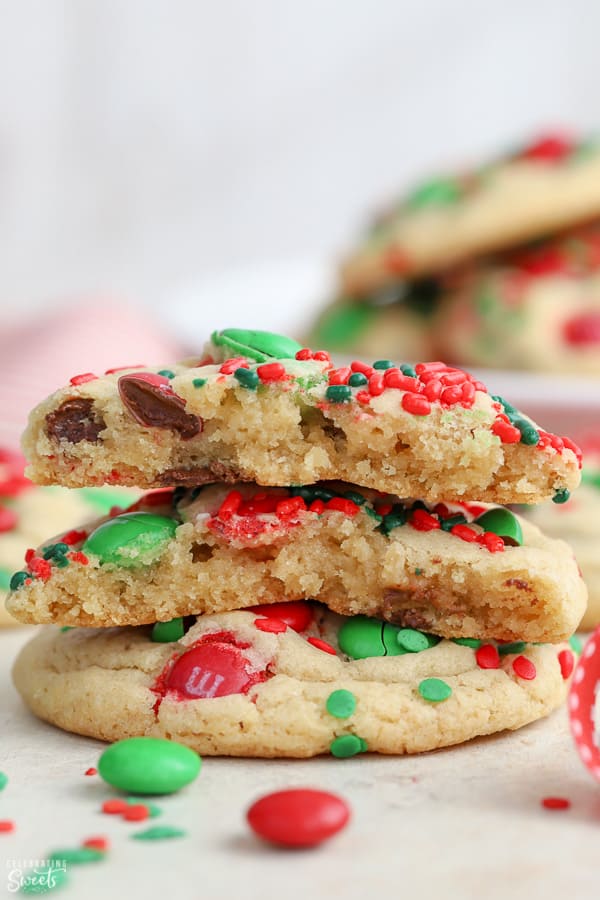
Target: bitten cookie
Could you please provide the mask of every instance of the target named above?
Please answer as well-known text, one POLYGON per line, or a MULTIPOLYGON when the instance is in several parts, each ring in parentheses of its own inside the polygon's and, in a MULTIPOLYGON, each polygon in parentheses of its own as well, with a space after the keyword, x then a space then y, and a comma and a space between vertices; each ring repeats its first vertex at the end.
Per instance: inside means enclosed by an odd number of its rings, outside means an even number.
POLYGON ((368 751, 389 754, 415 753, 457 744, 477 736, 520 727, 551 712, 563 702, 573 658, 567 646, 469 642, 468 646, 438 639, 415 630, 397 628, 372 619, 339 617, 317 605, 282 604, 275 619, 268 608, 206 616, 171 624, 172 634, 146 628, 45 630, 22 650, 14 666, 14 681, 26 704, 37 716, 64 729, 108 741, 140 735, 169 737, 203 754, 260 757, 306 757, 329 753, 341 758, 368 751))
POLYGON ((593 629, 600 624, 600 437, 593 440, 589 439, 585 443, 585 468, 583 474, 583 483, 573 498, 563 505, 545 504, 538 507, 527 508, 523 513, 527 518, 554 538, 559 538, 567 542, 572 548, 576 559, 581 569, 589 594, 588 606, 581 623, 581 628, 585 630, 593 629))
POLYGON ((600 374, 600 221, 474 264, 454 276, 448 284, 434 324, 436 348, 445 358, 463 364, 575 373, 600 374))
POLYGON ((388 284, 429 274, 482 253, 493 251, 568 227, 600 214, 600 147, 590 142, 577 143, 558 135, 548 135, 504 159, 497 160, 480 169, 458 175, 442 176, 423 183, 378 218, 361 244, 342 266, 341 280, 343 293, 353 297, 366 296, 388 284))
POLYGON ((137 502, 129 512, 90 526, 73 536, 59 537, 28 560, 27 568, 15 574, 7 608, 21 621, 70 625, 138 625, 183 615, 222 611, 285 600, 316 598, 338 613, 375 615, 398 624, 422 628, 447 637, 481 637, 557 642, 575 631, 585 608, 586 590, 568 545, 545 538, 538 529, 501 507, 415 503, 347 485, 326 484, 290 489, 220 484, 189 490, 152 492, 137 502))
POLYGON ((537 502, 572 489, 580 482, 578 449, 571 441, 546 433, 503 399, 490 396, 482 383, 466 373, 438 362, 398 367, 385 360, 334 369, 326 353, 301 349, 289 339, 264 333, 231 329, 214 334, 206 356, 160 370, 130 369, 97 377, 90 375, 77 376, 33 411, 22 443, 31 465, 27 473, 39 483, 59 483, 70 486, 107 483, 151 487, 182 484, 191 486, 211 481, 249 481, 272 485, 307 484, 326 479, 338 479, 410 497, 437 500, 477 499, 494 502, 537 502))
POLYGON ((108 513, 112 506, 127 506, 134 497, 134 492, 118 488, 97 488, 73 490, 57 487, 36 487, 23 475, 25 463, 21 455, 0 447, 0 626, 17 625, 17 621, 7 613, 4 603, 13 572, 20 566, 27 550, 36 547, 44 540, 62 530, 71 528, 88 520, 95 515, 108 513))

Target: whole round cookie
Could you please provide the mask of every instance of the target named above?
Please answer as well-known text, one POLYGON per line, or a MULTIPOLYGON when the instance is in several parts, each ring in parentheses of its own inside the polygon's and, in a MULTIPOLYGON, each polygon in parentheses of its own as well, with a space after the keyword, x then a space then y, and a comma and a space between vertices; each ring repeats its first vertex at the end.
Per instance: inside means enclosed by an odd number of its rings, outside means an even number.
POLYGON ((429 274, 477 255, 506 247, 586 220, 600 213, 600 146, 590 141, 577 142, 561 135, 546 135, 502 159, 495 160, 479 169, 456 175, 442 175, 420 184, 376 220, 369 233, 343 265, 341 274, 342 292, 350 296, 366 296, 388 284, 429 274))
POLYGON ((436 350, 444 357, 460 364, 587 374, 600 374, 600 219, 590 224, 476 263, 446 279, 443 298, 434 321, 436 350))
POLYGON ((20 454, 5 448, 0 448, 0 626, 17 625, 17 621, 6 610, 4 604, 9 588, 12 574, 21 564, 27 549, 36 547, 53 534, 77 527, 91 517, 108 513, 112 507, 127 505, 135 495, 133 491, 120 488, 96 488, 72 490, 59 487, 37 487, 23 475, 25 462, 20 454))
POLYGON ((523 514, 552 537, 566 541, 572 548, 588 589, 588 605, 580 626, 584 630, 592 629, 600 624, 600 438, 585 440, 583 482, 575 494, 567 503, 557 506, 551 503, 524 509, 523 514))
POLYGON ((71 629, 46 628, 22 650, 14 666, 14 684, 34 714, 68 731, 109 741, 140 735, 172 738, 203 754, 260 757, 307 757, 328 753, 341 758, 367 751, 389 754, 415 753, 460 743, 477 736, 520 727, 548 714, 564 700, 573 657, 567 646, 443 641, 414 629, 403 629, 366 617, 341 618, 317 604, 293 603, 274 607, 195 617, 149 628, 71 629))

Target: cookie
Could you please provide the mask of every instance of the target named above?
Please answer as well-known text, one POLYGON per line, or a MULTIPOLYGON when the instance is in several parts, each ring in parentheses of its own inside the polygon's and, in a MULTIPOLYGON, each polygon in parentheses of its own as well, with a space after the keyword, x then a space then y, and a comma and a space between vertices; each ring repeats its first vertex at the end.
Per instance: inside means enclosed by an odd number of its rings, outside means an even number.
POLYGON ((44 540, 59 531, 72 528, 99 514, 107 514, 114 505, 127 506, 135 494, 131 491, 119 488, 97 488, 70 490, 58 487, 37 487, 24 477, 24 460, 19 453, 0 447, 0 626, 17 625, 16 620, 6 612, 4 604, 13 571, 20 566, 27 550, 37 546, 44 540))
POLYGON ((564 540, 571 546, 587 587, 589 596, 587 609, 583 617, 580 627, 585 630, 593 629, 600 624, 600 439, 592 442, 588 439, 585 443, 585 468, 583 474, 583 483, 574 496, 565 505, 546 504, 525 509, 523 513, 527 518, 554 538, 564 540))
POLYGON ((76 486, 105 483, 154 487, 240 480, 270 485, 306 484, 333 478, 421 499, 476 499, 493 502, 536 502, 573 488, 580 482, 578 452, 573 442, 550 435, 501 398, 490 396, 482 383, 466 373, 438 362, 396 367, 386 360, 334 369, 326 353, 297 348, 296 344, 278 335, 230 330, 214 334, 208 355, 160 370, 128 369, 97 377, 91 374, 77 376, 33 411, 22 443, 31 465, 28 472, 36 482, 76 486), (267 345, 281 358, 266 357, 260 347, 267 345), (213 362, 233 352, 245 354, 213 362), (239 335, 250 335, 244 345, 239 335))
POLYGON ((564 701, 567 684, 558 654, 571 654, 566 647, 547 645, 462 645, 361 617, 344 619, 316 605, 292 604, 292 611, 277 611, 284 619, 271 618, 263 610, 231 612, 194 618, 188 631, 173 642, 153 642, 150 628, 80 629, 71 630, 45 629, 23 648, 14 666, 14 681, 27 706, 39 717, 69 731, 109 741, 140 735, 167 737, 188 745, 203 755, 266 757, 306 757, 329 753, 341 758, 365 751, 392 754, 428 751, 507 729, 516 729, 549 713, 564 701))
POLYGON ((378 218, 361 244, 346 261, 341 272, 342 293, 349 296, 366 296, 388 284, 430 274, 478 255, 513 245, 579 223, 600 214, 600 147, 590 142, 575 142, 557 135, 544 137, 504 159, 497 160, 480 169, 458 175, 440 176, 421 184, 378 218))
POLYGON ((449 279, 434 322, 432 339, 439 353, 448 359, 461 364, 571 373, 600 374, 600 220, 591 224, 474 264, 449 279))
POLYGON ((137 625, 192 614, 223 611, 284 600, 318 599, 338 613, 377 616, 398 624, 425 629, 447 637, 478 637, 556 642, 572 634, 584 613, 586 591, 569 547, 561 541, 552 541, 504 508, 472 504, 427 506, 351 486, 326 484, 294 489, 260 488, 246 484, 231 486, 220 484, 185 491, 149 493, 128 512, 90 527, 69 550, 61 536, 30 560, 26 569, 15 574, 8 608, 20 621, 69 625, 137 625))

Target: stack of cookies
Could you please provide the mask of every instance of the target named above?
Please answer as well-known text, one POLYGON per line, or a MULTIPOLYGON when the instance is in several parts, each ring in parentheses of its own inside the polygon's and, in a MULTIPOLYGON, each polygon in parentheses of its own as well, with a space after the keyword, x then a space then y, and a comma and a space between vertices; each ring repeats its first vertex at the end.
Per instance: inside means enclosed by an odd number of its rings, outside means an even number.
POLYGON ((316 343, 338 351, 425 358, 437 356, 464 365, 600 374, 600 143, 572 141, 561 135, 549 135, 479 169, 423 182, 379 218, 341 268, 338 298, 323 313, 310 336, 316 343))
POLYGON ((549 713, 563 701, 574 658, 566 643, 585 611, 586 591, 570 549, 498 504, 564 500, 579 481, 580 453, 572 441, 549 434, 466 372, 437 363, 397 366, 386 360, 334 368, 326 352, 312 352, 284 336, 229 328, 214 334, 203 355, 163 369, 129 367, 102 377, 78 376, 33 411, 23 440, 32 478, 41 484, 138 486, 148 491, 128 509, 59 536, 27 555, 27 566, 13 576, 8 609, 24 623, 52 623, 23 649, 13 669, 16 686, 33 713, 67 730, 111 741, 138 734, 171 737, 205 754, 272 757, 349 756, 366 751, 396 754, 428 750, 525 724, 549 713))

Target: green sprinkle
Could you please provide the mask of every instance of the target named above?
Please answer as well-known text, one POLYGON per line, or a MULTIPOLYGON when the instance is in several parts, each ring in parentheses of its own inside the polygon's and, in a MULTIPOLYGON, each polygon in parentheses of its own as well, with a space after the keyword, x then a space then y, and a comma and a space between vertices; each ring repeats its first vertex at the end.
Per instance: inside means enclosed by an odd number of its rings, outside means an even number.
POLYGON ((374 519, 380 523, 383 522, 383 517, 370 506, 368 504, 365 508, 365 512, 373 519, 374 519))
POLYGON ((355 695, 349 691, 344 689, 339 689, 330 694, 326 702, 326 708, 329 714, 337 718, 347 718, 353 714, 356 708, 357 701, 355 695))
POLYGON ((400 369, 403 374, 410 377, 416 377, 416 372, 414 368, 410 365, 406 364, 401 364, 400 369))
POLYGON ((174 378, 175 377, 175 373, 171 370, 167 369, 165 369, 158 371, 157 374, 166 378, 170 380, 174 378))
POLYGON ((68 881, 68 876, 65 867, 51 864, 47 866, 39 866, 32 870, 27 870, 23 873, 20 891, 27 894, 40 894, 49 892, 59 888, 68 881))
POLYGON ((357 492, 353 491, 346 491, 343 496, 347 499, 352 501, 357 505, 361 506, 366 504, 366 498, 361 494, 357 492))
POLYGON ((518 415, 518 409, 511 404, 502 397, 498 395, 492 395, 491 398, 493 401, 499 403, 503 407, 504 411, 507 415, 518 415))
POLYGON ((509 417, 512 425, 518 429, 521 434, 520 442, 526 445, 534 446, 539 442, 539 433, 535 427, 528 421, 524 419, 516 417, 509 417))
POLYGON ((205 378, 200 378, 200 377, 192 380, 192 384, 194 388, 198 388, 202 387, 207 383, 207 379, 205 378))
POLYGON ((242 368, 237 368, 233 374, 237 381, 244 387, 250 390, 256 390, 260 380, 255 370, 253 370, 242 368))
POLYGON ((452 693, 452 689, 447 683, 440 679, 434 678, 427 678, 419 683, 418 690, 422 697, 430 702, 441 702, 449 698, 452 693))
POLYGON ((403 511, 392 512, 384 516, 382 521, 381 530, 383 534, 388 535, 393 530, 406 524, 406 511, 402 510, 403 511))
POLYGON ((473 649, 477 649, 481 646, 482 642, 481 640, 472 638, 456 638, 452 639, 454 643, 459 645, 469 647, 473 649))
POLYGON ((456 514, 445 519, 440 517, 440 526, 443 531, 450 532, 451 528, 458 524, 466 524, 467 520, 465 516, 461 514, 456 514))
POLYGON ((184 634, 184 625, 182 617, 178 617, 169 621, 163 622, 158 622, 153 626, 151 638, 153 642, 167 643, 179 640, 184 634))
POLYGON ((397 633, 396 638, 399 645, 408 652, 415 653, 428 649, 430 645, 426 635, 418 630, 407 628, 403 628, 397 633))
POLYGON ((367 745, 363 739, 353 734, 347 734, 335 738, 330 745, 330 750, 333 756, 337 758, 348 758, 366 751, 367 745))
POLYGON ((350 401, 352 397, 351 388, 346 385, 329 385, 326 391, 326 399, 335 403, 341 403, 350 401))
POLYGON ((90 847, 75 847, 77 848, 59 849, 50 853, 47 858, 53 863, 63 862, 74 865, 84 864, 101 860, 106 858, 106 852, 90 847))
POLYGON ((52 560, 55 566, 59 568, 65 568, 70 564, 70 560, 66 556, 60 555, 56 555, 52 560))
POLYGON ((11 591, 17 590, 24 584, 26 580, 33 577, 31 574, 25 571, 18 571, 13 574, 10 580, 9 586, 11 591))
POLYGON ((368 381, 367 377, 363 373, 355 372, 350 375, 348 382, 349 387, 360 387, 366 385, 368 381))
POLYGON ((161 826, 154 826, 143 831, 133 834, 132 839, 147 841, 185 837, 187 833, 185 830, 170 826, 163 825, 161 826))
POLYGON ((578 635, 574 634, 569 638, 569 644, 572 650, 579 656, 581 654, 583 647, 583 643, 581 639, 578 635))
POLYGON ((69 551, 69 546, 61 541, 57 543, 48 545, 44 550, 43 554, 43 558, 46 560, 52 559, 56 556, 62 556, 69 551))
POLYGON ((500 655, 514 654, 518 654, 522 653, 526 646, 526 642, 522 641, 516 641, 511 643, 503 644, 499 644, 497 648, 500 655))
POLYGON ((415 575, 420 576, 422 575, 424 570, 420 568, 417 568, 414 570, 415 574, 415 575))
POLYGON ((73 630, 73 626, 62 626, 60 629, 61 632, 66 632, 70 630, 73 630))
POLYGON ((561 489, 556 492, 553 497, 552 501, 557 504, 562 504, 567 502, 570 497, 570 490, 566 489, 561 489))
POLYGON ((4 772, 0 771, 0 791, 4 790, 8 782, 8 777, 4 772))
POLYGON ((389 360, 378 360, 373 363, 373 369, 386 370, 394 367, 394 363, 389 360))

